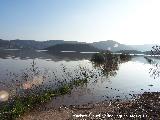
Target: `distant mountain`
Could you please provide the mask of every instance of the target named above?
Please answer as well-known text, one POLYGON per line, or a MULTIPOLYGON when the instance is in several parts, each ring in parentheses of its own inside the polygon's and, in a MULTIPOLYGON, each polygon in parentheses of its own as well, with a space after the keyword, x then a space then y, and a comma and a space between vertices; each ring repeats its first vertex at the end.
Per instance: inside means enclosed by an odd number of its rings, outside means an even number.
POLYGON ((0 39, 0 48, 7 48, 9 45, 9 41, 4 40, 0 39))
POLYGON ((43 47, 42 42, 31 40, 4 40, 0 39, 0 47, 6 49, 36 49, 41 48, 42 45, 43 47))
POLYGON ((89 44, 83 44, 77 43, 79 44, 72 43, 69 43, 65 44, 57 44, 57 45, 46 48, 46 50, 48 50, 50 52, 56 52, 65 51, 69 51, 84 52, 96 52, 100 51, 100 50, 94 47, 89 44))
MULTIPOLYGON (((89 44, 84 42, 82 43, 83 42, 72 41, 56 40, 39 41, 31 40, 18 40, 20 39, 14 40, 4 40, 0 39, 0 48, 5 49, 10 49, 8 48, 13 49, 44 49, 55 45, 62 44, 85 44, 89 45, 89 44)), ((108 41, 103 41, 90 43, 90 45, 94 47, 95 48, 102 50, 109 50, 115 52, 115 51, 126 50, 135 50, 144 52, 145 51, 150 51, 155 44, 136 45, 127 45, 121 44, 115 41, 111 40, 106 40, 108 41)))
POLYGON ((116 51, 116 53, 120 53, 129 54, 143 54, 143 52, 135 50, 119 50, 121 51, 116 51))
POLYGON ((157 44, 145 44, 143 45, 128 45, 128 46, 133 48, 134 50, 143 51, 144 52, 145 51, 149 51, 153 49, 151 48, 157 44))
POLYGON ((70 43, 80 43, 76 41, 72 41, 56 40, 40 41, 30 40, 18 40, 20 39, 14 40, 4 40, 0 39, 0 48, 9 49, 7 48, 14 49, 42 49, 52 46, 59 44, 70 43))
POLYGON ((116 51, 125 50, 132 50, 134 49, 129 46, 122 44, 119 43, 115 41, 111 40, 106 40, 108 41, 92 42, 94 43, 90 43, 95 47, 99 49, 106 50, 116 51))

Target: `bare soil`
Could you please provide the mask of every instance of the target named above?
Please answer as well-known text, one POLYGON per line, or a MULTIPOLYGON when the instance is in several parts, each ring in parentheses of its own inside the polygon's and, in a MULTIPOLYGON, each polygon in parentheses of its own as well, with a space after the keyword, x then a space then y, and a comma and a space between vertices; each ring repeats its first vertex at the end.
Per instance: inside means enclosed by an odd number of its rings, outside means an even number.
POLYGON ((158 92, 145 92, 137 98, 135 100, 122 102, 123 101, 116 100, 111 102, 105 101, 99 103, 93 104, 80 105, 72 106, 67 107, 63 106, 59 108, 55 109, 48 109, 44 110, 39 109, 35 109, 29 113, 27 113, 19 118, 18 120, 78 120, 78 119, 82 120, 99 119, 103 119, 107 120, 109 119, 113 120, 118 119, 128 120, 132 119, 141 120, 156 120, 160 119, 160 93, 158 92))

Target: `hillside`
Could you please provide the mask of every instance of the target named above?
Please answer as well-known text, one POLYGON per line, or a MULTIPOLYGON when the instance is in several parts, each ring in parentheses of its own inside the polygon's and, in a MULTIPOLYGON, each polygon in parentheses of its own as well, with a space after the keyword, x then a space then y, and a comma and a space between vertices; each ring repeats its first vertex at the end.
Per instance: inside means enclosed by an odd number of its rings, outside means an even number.
POLYGON ((29 40, 18 40, 20 39, 14 40, 4 40, 0 39, 0 48, 9 49, 7 48, 14 49, 42 49, 52 46, 59 44, 70 43, 79 43, 76 41, 72 41, 56 40, 41 41, 29 40))
POLYGON ((7 48, 9 45, 9 41, 7 41, 0 39, 0 48, 7 48))
POLYGON ((126 45, 118 43, 118 42, 111 40, 106 40, 108 41, 104 41, 96 42, 92 43, 93 46, 99 49, 106 50, 116 51, 123 50, 134 50, 132 48, 126 45))
POLYGON ((143 54, 143 52, 135 50, 119 50, 121 51, 116 51, 116 53, 120 53, 129 54, 143 54))
POLYGON ((136 50, 143 51, 144 52, 145 51, 149 51, 153 48, 152 47, 156 45, 157 44, 146 44, 142 45, 128 45, 131 47, 136 50))
POLYGON ((111 40, 97 42, 89 43, 74 41, 55 40, 40 41, 30 40, 18 40, 20 39, 12 40, 4 40, 0 39, 0 48, 7 49, 38 49, 44 49, 55 45, 62 44, 87 44, 92 46, 98 49, 103 50, 109 50, 115 52, 115 51, 126 50, 131 50, 144 51, 142 52, 146 51, 150 51, 155 44, 151 44, 137 45, 129 45, 121 44, 115 41, 111 40))
POLYGON ((57 44, 57 45, 46 48, 46 50, 48 50, 50 52, 56 52, 65 51, 69 51, 84 52, 95 52, 100 51, 100 50, 88 44, 76 44, 70 43, 72 44, 57 44))
MULTIPOLYGON (((7 48, 16 49, 43 49, 59 44, 86 44, 88 43, 83 43, 75 41, 71 41, 57 40, 40 41, 30 40, 18 40, 20 39, 14 40, 4 40, 0 39, 0 47, 6 49, 6 48, 9 49, 7 48)), ((133 48, 127 46, 111 40, 107 40, 109 41, 103 41, 91 43, 89 44, 98 49, 105 50, 117 51, 122 50, 129 50, 133 48)))

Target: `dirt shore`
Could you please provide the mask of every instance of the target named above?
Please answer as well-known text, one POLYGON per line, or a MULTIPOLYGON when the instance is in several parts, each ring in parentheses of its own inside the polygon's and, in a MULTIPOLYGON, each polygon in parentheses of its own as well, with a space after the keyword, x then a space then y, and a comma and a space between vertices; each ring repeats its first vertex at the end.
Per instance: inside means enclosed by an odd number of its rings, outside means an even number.
POLYGON ((126 101, 124 102, 117 100, 111 102, 105 101, 99 103, 93 104, 79 105, 75 106, 71 106, 67 107, 63 106, 57 109, 52 109, 40 110, 36 109, 29 113, 27 113, 19 118, 18 120, 74 120, 79 119, 83 120, 94 119, 123 119, 127 120, 134 119, 142 119, 147 120, 145 119, 153 120, 151 119, 156 120, 160 119, 160 92, 145 92, 136 99, 131 101, 126 101))

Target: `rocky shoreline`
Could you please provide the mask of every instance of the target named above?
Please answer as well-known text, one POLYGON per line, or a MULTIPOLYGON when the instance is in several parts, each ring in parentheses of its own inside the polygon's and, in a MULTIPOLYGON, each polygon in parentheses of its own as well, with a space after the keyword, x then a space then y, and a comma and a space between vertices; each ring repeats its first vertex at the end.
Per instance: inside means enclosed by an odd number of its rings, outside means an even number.
POLYGON ((144 92, 143 94, 138 96, 139 97, 131 101, 111 101, 113 102, 104 101, 99 103, 93 104, 80 105, 65 107, 67 106, 63 106, 57 109, 52 109, 41 111, 37 110, 37 109, 20 117, 18 120, 68 120, 74 120, 79 119, 83 120, 94 119, 129 119, 127 120, 134 119, 148 119, 152 120, 159 119, 160 117, 160 92, 144 92))

